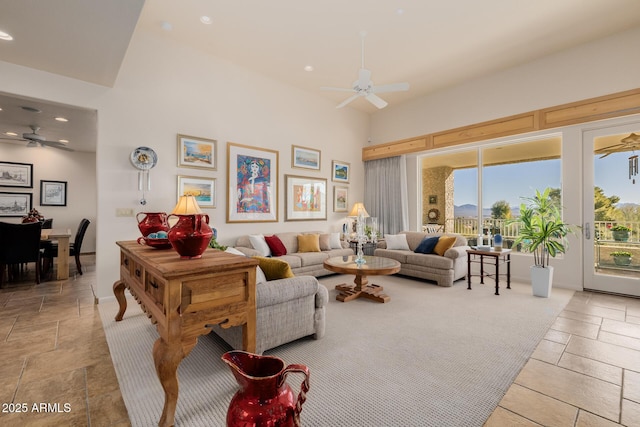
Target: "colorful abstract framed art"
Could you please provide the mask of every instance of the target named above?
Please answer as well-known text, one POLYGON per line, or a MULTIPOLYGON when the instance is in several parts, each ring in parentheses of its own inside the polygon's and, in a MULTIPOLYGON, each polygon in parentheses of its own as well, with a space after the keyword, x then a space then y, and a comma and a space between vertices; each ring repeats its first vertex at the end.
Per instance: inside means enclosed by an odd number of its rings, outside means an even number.
POLYGON ((326 194, 326 179, 308 177, 291 175, 285 175, 286 185, 286 208, 285 221, 320 220, 327 220, 326 194))

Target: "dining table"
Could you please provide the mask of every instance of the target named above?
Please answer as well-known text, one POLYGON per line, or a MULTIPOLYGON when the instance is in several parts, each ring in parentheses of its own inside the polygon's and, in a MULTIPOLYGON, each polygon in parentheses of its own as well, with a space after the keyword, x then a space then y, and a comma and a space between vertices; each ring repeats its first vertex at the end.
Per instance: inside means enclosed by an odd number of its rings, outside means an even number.
POLYGON ((58 243, 58 249, 56 265, 57 274, 56 279, 59 280, 64 280, 69 278, 69 264, 70 244, 71 230, 62 228, 54 228, 50 229, 41 229, 41 240, 56 240, 58 243))

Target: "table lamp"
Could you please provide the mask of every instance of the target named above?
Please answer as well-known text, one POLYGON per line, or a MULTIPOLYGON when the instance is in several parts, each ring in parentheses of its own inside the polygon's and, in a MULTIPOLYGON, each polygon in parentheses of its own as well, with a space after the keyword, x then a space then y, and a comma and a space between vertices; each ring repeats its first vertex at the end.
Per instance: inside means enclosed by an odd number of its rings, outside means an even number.
POLYGON ((178 216, 178 222, 168 231, 168 238, 172 246, 180 255, 182 259, 195 259, 200 258, 208 246, 213 235, 213 231, 209 225, 209 215, 203 214, 194 196, 187 195, 180 197, 177 204, 169 217, 174 216, 178 216))
MULTIPOLYGON (((353 224, 352 230, 354 233, 357 232, 357 228, 358 222, 364 218, 369 217, 369 216, 363 203, 361 202, 355 202, 348 216, 351 218, 355 218, 353 224), (362 218, 359 217, 362 216, 362 218)), ((364 221, 362 225, 364 228, 364 221)))

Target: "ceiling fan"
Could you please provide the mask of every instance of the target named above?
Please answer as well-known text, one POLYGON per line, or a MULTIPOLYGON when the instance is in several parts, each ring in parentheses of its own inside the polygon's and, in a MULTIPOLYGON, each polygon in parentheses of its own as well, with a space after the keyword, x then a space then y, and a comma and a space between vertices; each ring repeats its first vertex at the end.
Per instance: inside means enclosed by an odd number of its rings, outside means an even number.
POLYGON ((604 158, 613 153, 618 152, 634 151, 640 149, 640 135, 632 133, 630 135, 620 140, 620 143, 598 149, 593 152, 596 154, 602 154, 599 158, 604 158))
POLYGON ((22 134, 22 138, 8 138, 4 137, 0 138, 0 140, 9 141, 26 141, 27 143, 26 147, 36 147, 40 146, 45 147, 47 146, 67 151, 75 151, 67 147, 64 143, 56 141, 47 141, 45 137, 39 134, 40 127, 32 125, 30 126, 31 132, 26 132, 22 134))
POLYGON ((342 108, 359 97, 363 97, 372 104, 381 109, 387 106, 388 103, 375 94, 380 93, 402 91, 407 91, 409 88, 409 83, 398 83, 375 86, 371 79, 371 71, 364 68, 364 39, 367 33, 363 30, 360 34, 362 39, 361 66, 358 73, 358 79, 353 83, 352 88, 326 87, 321 87, 321 90, 353 92, 354 94, 335 107, 342 108))

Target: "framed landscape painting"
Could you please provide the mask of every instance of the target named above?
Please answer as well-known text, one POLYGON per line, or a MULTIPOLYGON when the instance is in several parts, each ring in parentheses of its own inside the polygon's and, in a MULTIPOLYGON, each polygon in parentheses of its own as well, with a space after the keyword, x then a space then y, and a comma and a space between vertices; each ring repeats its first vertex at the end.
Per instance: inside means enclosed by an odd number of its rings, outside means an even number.
POLYGON ((309 148, 292 145, 292 167, 296 168, 300 168, 314 170, 321 170, 321 151, 309 148))
POLYGON ((340 182, 347 183, 349 182, 350 168, 350 164, 348 163, 334 160, 332 163, 332 180, 336 182, 340 182))
POLYGON ((67 181, 56 181, 40 180, 40 206, 67 206, 67 181))
POLYGON ((327 216, 326 201, 326 179, 289 175, 285 175, 286 185, 286 210, 285 221, 308 220, 326 220, 327 216))
POLYGON ((178 144, 178 167, 185 167, 212 170, 217 170, 217 140, 208 139, 185 135, 177 134, 178 144))
POLYGON ((0 186, 10 187, 33 188, 33 165, 25 163, 6 162, 2 161, 0 164, 0 186))
POLYGON ((334 195, 333 212, 348 212, 348 187, 340 186, 334 186, 334 195))
POLYGON ((178 186, 177 199, 184 195, 190 195, 194 196, 199 206, 203 208, 216 208, 216 202, 215 179, 190 176, 178 176, 178 186))
POLYGON ((227 198, 227 223, 242 222, 278 222, 278 151, 248 146, 228 142, 227 147, 227 165, 228 175, 227 198))
POLYGON ((0 192, 0 217, 19 217, 26 216, 32 208, 32 193, 18 193, 0 192))

